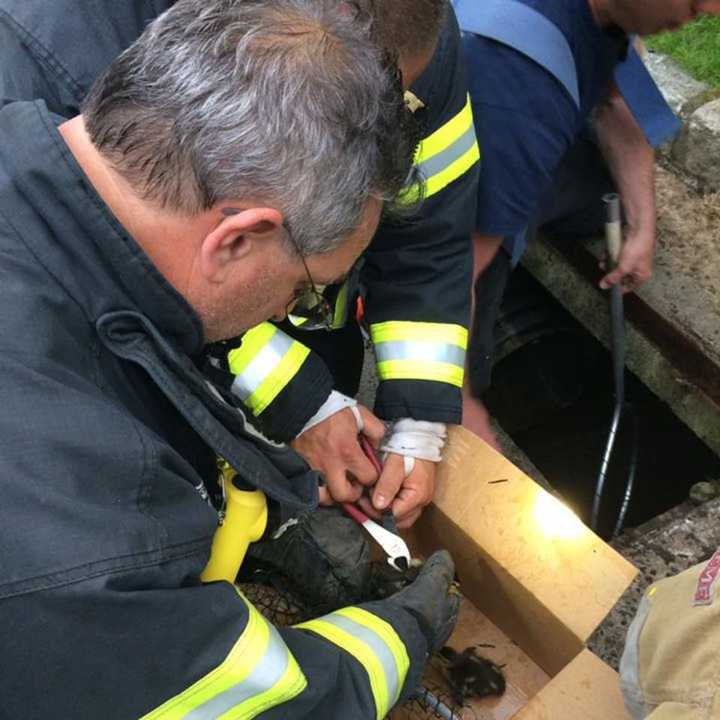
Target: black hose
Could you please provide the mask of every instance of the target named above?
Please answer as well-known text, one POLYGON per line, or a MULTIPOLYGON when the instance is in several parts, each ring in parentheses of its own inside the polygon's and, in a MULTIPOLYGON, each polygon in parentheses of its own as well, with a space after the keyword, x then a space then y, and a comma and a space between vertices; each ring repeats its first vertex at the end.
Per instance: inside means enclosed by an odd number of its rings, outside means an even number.
POLYGON ((630 464, 623 501, 616 522, 612 535, 613 538, 619 534, 623 527, 633 491, 639 451, 639 419, 637 414, 631 405, 627 403, 627 414, 632 415, 633 438, 630 464))
POLYGON ((613 416, 596 485, 592 508, 591 523, 591 528, 597 532, 600 506, 604 491, 608 467, 611 459, 625 403, 625 344, 623 298, 620 284, 616 284, 611 289, 611 336, 614 388, 614 396, 615 400, 613 416))

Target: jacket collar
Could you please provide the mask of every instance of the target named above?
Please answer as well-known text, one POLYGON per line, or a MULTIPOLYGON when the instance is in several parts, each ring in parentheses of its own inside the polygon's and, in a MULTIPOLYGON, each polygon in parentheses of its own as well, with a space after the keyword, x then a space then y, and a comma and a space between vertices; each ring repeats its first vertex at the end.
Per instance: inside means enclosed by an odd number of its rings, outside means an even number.
POLYGON ((14 103, 0 111, 0 171, 5 170, 16 193, 8 205, 0 198, 0 207, 38 260, 60 282, 93 322, 108 312, 131 310, 145 315, 167 339, 188 355, 198 355, 203 347, 203 329, 199 318, 192 308, 161 274, 140 247, 123 228, 96 192, 57 130, 60 119, 50 115, 42 101, 30 103, 14 103))

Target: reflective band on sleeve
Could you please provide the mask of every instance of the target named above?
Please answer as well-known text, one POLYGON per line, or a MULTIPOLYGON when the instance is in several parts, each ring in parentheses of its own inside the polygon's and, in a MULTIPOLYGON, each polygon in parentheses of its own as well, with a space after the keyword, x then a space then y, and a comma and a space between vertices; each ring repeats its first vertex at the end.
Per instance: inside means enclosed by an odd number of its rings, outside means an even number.
POLYGON ((367 672, 371 690, 375 703, 377 720, 382 720, 398 700, 403 687, 410 663, 405 646, 389 623, 361 608, 352 607, 343 609, 321 618, 298 625, 298 629, 310 630, 343 649, 354 657, 367 672))
POLYGON ((380 380, 392 380, 405 379, 443 382, 462 387, 464 374, 464 367, 468 333, 466 328, 458 325, 434 323, 416 323, 404 321, 391 321, 370 326, 371 338, 374 344, 377 363, 377 369, 380 380))
POLYGON ((271 324, 266 322, 247 332, 243 337, 241 345, 228 353, 229 370, 236 376, 230 389, 248 406, 255 416, 259 416, 272 402, 299 370, 310 352, 308 348, 288 336, 271 324))
POLYGON ((421 142, 416 153, 415 164, 421 175, 423 188, 409 187, 401 195, 400 200, 406 202, 416 202, 420 193, 426 198, 439 192, 474 166, 480 160, 480 152, 475 133, 471 103, 468 95, 465 106, 456 116, 421 142))
POLYGON ((271 708, 288 701, 300 694, 307 687, 307 681, 293 656, 277 632, 241 594, 242 601, 246 603, 249 613, 248 622, 242 634, 222 664, 184 691, 145 716, 140 720, 250 720, 271 708))
POLYGON ((346 280, 338 292, 333 315, 332 328, 337 329, 344 327, 347 321, 348 313, 348 292, 349 284, 346 280))

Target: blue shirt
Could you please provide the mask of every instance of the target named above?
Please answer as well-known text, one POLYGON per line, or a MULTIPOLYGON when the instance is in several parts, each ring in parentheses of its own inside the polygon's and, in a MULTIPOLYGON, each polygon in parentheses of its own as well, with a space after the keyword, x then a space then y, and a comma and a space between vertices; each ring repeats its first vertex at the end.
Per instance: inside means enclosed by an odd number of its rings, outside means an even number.
POLYGON ((595 24, 587 0, 511 0, 522 2, 544 15, 556 25, 565 36, 576 63, 580 100, 580 109, 555 77, 524 55, 495 41, 469 33, 464 34, 464 46, 477 135, 482 153, 482 159, 476 227, 479 232, 490 235, 511 236, 521 232, 531 221, 538 209, 539 200, 550 187, 555 172, 563 157, 585 127, 592 110, 608 91, 615 65, 622 58, 627 47, 627 38, 624 34, 605 32, 595 24))

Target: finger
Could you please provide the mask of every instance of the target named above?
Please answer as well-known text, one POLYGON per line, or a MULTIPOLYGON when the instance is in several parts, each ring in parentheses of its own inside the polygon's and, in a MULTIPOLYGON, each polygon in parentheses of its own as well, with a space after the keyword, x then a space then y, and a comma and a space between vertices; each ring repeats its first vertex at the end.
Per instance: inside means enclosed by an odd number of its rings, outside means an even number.
POLYGON ((372 463, 362 450, 356 439, 354 442, 355 447, 351 452, 347 452, 345 456, 346 465, 348 470, 359 483, 366 486, 374 485, 379 479, 378 473, 372 463))
POLYGON ((639 272, 630 273, 623 278, 623 291, 624 293, 636 291, 648 281, 653 274, 650 272, 639 272))
POLYGON ((362 495, 362 486, 349 480, 346 474, 344 467, 340 467, 326 473, 326 477, 327 487, 330 495, 335 502, 354 502, 362 495))
POLYGON ((319 489, 319 505, 326 507, 334 505, 335 503, 331 496, 327 487, 322 485, 319 489))
POLYGON ((371 501, 369 497, 364 494, 356 503, 357 506, 371 518, 377 520, 381 520, 383 515, 381 511, 376 510, 373 506, 371 501))
POLYGON ((599 284, 602 289, 608 289, 613 286, 620 282, 624 274, 624 273, 620 268, 616 268, 616 269, 609 273, 604 276, 601 280, 599 284))
POLYGON ((414 488, 403 488, 394 501, 392 507, 393 513, 399 522, 404 521, 407 517, 423 507, 426 504, 414 488))
POLYGON ((621 291, 623 295, 629 293, 633 292, 640 285, 637 281, 637 277, 633 274, 629 274, 624 276, 621 280, 621 291))
POLYGON ((384 466, 383 471, 372 493, 372 501, 375 508, 379 510, 383 510, 389 506, 393 501, 401 488, 404 480, 404 464, 402 455, 390 454, 387 459, 384 466))
POLYGON ((396 525, 399 530, 403 530, 408 529, 414 525, 421 516, 424 508, 420 507, 415 509, 414 511, 402 518, 396 518, 396 525))
POLYGON ((363 434, 370 440, 372 445, 377 448, 384 436, 386 431, 385 425, 380 419, 364 406, 358 405, 357 407, 363 419, 364 425, 363 434))

